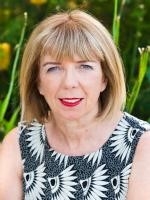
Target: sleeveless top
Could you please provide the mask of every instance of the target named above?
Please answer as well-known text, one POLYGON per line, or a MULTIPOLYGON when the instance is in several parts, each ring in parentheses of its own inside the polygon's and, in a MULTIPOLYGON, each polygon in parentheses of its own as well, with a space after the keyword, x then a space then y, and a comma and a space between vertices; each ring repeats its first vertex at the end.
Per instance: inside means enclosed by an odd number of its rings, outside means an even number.
POLYGON ((86 155, 80 156, 69 156, 56 152, 48 143, 44 125, 41 124, 36 121, 28 125, 23 122, 19 122, 19 142, 24 170, 23 177, 23 192, 25 200, 103 200, 125 200, 127 195, 129 179, 136 147, 141 136, 146 130, 150 130, 150 124, 144 121, 140 120, 125 112, 117 126, 103 146, 96 151, 86 155))

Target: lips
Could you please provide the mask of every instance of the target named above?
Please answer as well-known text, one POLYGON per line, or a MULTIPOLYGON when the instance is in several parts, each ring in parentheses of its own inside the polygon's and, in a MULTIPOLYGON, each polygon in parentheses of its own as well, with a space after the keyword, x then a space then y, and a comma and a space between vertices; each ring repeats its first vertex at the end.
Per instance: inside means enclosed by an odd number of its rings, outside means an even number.
POLYGON ((65 106, 69 107, 73 107, 79 105, 81 103, 82 99, 83 98, 61 98, 59 99, 61 103, 65 106))

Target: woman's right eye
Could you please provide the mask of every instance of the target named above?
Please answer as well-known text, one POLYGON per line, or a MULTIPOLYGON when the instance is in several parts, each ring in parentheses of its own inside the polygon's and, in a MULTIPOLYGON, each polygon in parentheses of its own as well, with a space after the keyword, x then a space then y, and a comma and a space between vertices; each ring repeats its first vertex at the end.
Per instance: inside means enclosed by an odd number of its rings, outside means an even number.
POLYGON ((52 67, 48 67, 47 72, 53 72, 61 70, 60 66, 50 66, 52 67))

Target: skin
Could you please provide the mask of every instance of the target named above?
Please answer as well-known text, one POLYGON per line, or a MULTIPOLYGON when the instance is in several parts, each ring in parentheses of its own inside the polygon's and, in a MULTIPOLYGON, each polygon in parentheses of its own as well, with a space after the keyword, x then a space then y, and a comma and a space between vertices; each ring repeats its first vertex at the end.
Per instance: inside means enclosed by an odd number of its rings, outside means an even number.
MULTIPOLYGON (((75 57, 73 61, 67 58, 60 63, 54 60, 49 55, 42 58, 40 65, 39 83, 38 88, 40 92, 45 98, 53 113, 52 120, 48 120, 45 125, 46 130, 49 143, 53 148, 59 152, 72 155, 81 155, 92 152, 96 150, 103 145, 117 125, 122 115, 122 114, 118 109, 111 118, 102 120, 95 117, 98 111, 98 98, 100 94, 107 86, 107 81, 104 76, 100 65, 98 61, 88 61, 81 62, 81 58, 75 57), (59 99, 74 98, 82 99, 80 103, 72 107, 65 106, 59 99)), ((18 129, 14 128, 4 139, 0 154, 0 199, 7 200, 9 199, 14 200, 22 200, 22 176, 23 172, 20 151, 18 141, 18 129)), ((150 192, 149 188, 150 182, 150 161, 149 157, 150 151, 150 132, 143 134, 137 147, 133 165, 132 172, 130 177, 128 197, 127 200, 142 200, 140 199, 149 200, 150 198, 150 192)))
POLYGON ((3 141, 0 153, 0 199, 5 200, 11 199, 12 200, 21 200, 22 198, 22 172, 23 172, 22 168, 22 164, 19 146, 18 141, 18 130, 19 129, 15 128, 7 135, 3 141))
POLYGON ((128 196, 127 200, 149 200, 150 198, 150 131, 146 132, 148 133, 143 134, 139 142, 137 147, 135 156, 133 162, 132 170, 131 175, 129 181, 129 185, 128 196))
MULTIPOLYGON (((52 111, 53 115, 53 119, 51 123, 46 124, 46 129, 48 133, 49 131, 48 138, 51 142, 51 146, 61 152, 65 153, 69 153, 70 155, 79 154, 84 154, 80 151, 80 147, 77 153, 77 147, 79 147, 83 145, 87 139, 91 138, 91 130, 94 135, 98 128, 99 120, 94 120, 98 112, 98 99, 101 92, 106 88, 107 82, 104 76, 99 62, 95 60, 91 61, 83 61, 77 56, 72 60, 67 58, 60 62, 54 60, 50 56, 46 55, 41 59, 40 68, 39 80, 40 80, 39 86, 39 90, 46 100, 50 107, 52 111), (66 98, 74 98, 81 99, 81 102, 76 106, 70 107, 63 105, 60 99, 66 100, 66 98), (61 143, 57 142, 61 140, 61 143), (86 125, 89 124, 89 127, 86 125)), ((88 149, 88 143, 84 150, 88 149)))
POLYGON ((51 109, 55 118, 62 118, 65 120, 75 121, 79 121, 88 114, 93 116, 97 114, 98 110, 98 99, 100 94, 106 87, 107 82, 104 76, 99 62, 95 60, 91 61, 85 61, 76 56, 73 61, 69 58, 63 59, 63 62, 59 62, 50 57, 51 56, 46 55, 41 59, 40 66, 40 72, 39 77, 40 81, 39 88, 40 93, 43 95, 51 109), (64 98, 80 98, 82 99, 81 103, 77 106, 73 107, 67 107, 63 105, 60 100, 64 98))

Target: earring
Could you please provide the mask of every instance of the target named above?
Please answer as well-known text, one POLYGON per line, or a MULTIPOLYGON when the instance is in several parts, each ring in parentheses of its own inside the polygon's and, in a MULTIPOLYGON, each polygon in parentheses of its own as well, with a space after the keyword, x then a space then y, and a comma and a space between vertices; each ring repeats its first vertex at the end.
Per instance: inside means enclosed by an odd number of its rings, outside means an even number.
POLYGON ((43 95, 41 91, 38 92, 40 93, 38 94, 43 95))

